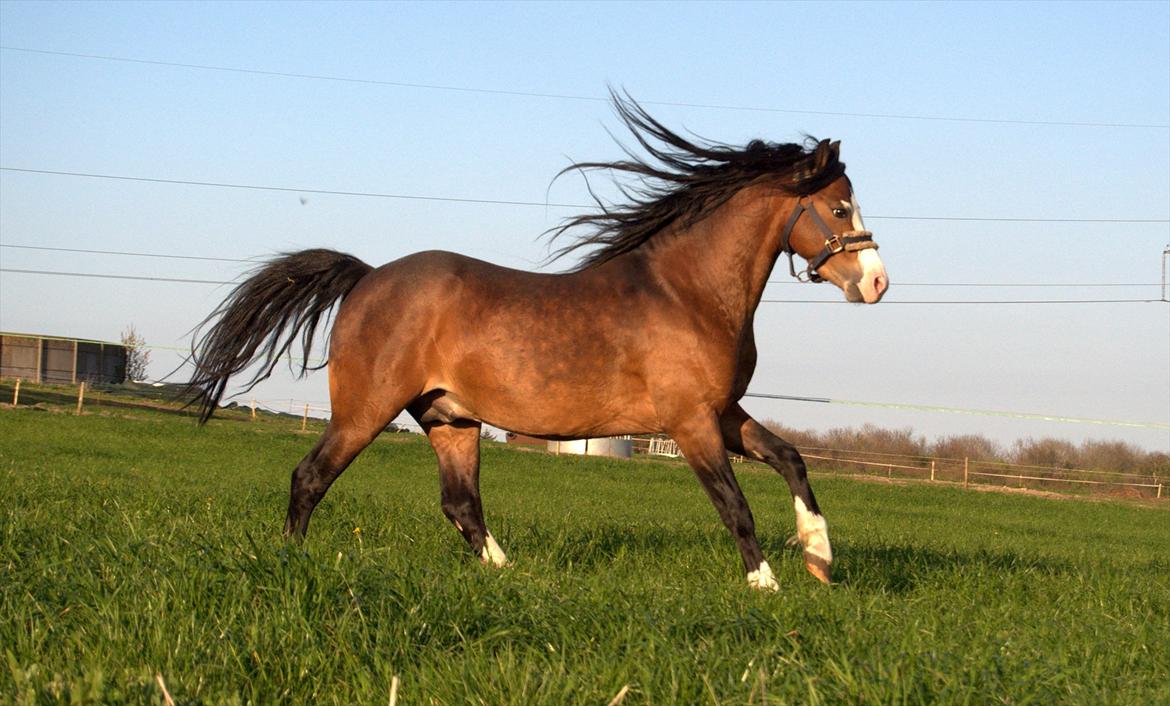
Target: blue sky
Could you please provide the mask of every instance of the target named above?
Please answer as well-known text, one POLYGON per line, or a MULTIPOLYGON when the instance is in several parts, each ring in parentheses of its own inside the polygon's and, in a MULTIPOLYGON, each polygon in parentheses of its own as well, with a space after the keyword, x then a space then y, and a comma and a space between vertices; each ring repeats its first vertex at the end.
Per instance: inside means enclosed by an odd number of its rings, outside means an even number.
MULTIPOLYGON (((0 16, 0 166, 221 183, 530 202, 587 203, 580 179, 549 180, 572 159, 610 159, 620 154, 606 131, 618 126, 603 98, 608 84, 626 88, 666 123, 719 141, 794 140, 806 133, 843 140, 842 154, 892 279, 891 294, 877 307, 801 303, 763 304, 755 322, 762 352, 753 391, 840 399, 1033 412, 1075 417, 1170 423, 1170 304, 899 305, 911 300, 1158 299, 1161 254, 1170 230, 1170 3, 831 3, 655 4, 0 3, 0 16), (349 79, 325 80, 34 53, 26 49, 349 79), (1155 224, 904 220, 904 216, 1063 219, 1155 219, 1155 224), (954 283, 1134 284, 1129 287, 957 288, 954 283)), ((1 171, 0 243, 241 258, 306 247, 336 247, 378 264, 426 248, 454 250, 513 267, 538 268, 549 250, 539 234, 574 212, 567 208, 366 198, 146 183, 1 171)), ((184 346, 187 332, 226 294, 225 286, 55 277, 0 272, 0 329, 114 340, 131 321, 152 345, 184 346)), ((1154 450, 1170 448, 1166 430, 1052 423, 900 410, 751 400, 749 411, 797 427, 823 428, 869 422, 928 434, 984 433, 1004 443, 1025 436, 1125 439, 1154 450)), ((220 280, 238 277, 245 264, 56 253, 0 247, 2 267, 220 280)), ((299 383, 282 376, 257 390, 258 399, 326 401, 324 373, 299 383)), ((835 288, 791 285, 776 271, 768 299, 840 300, 835 288)), ((165 374, 178 358, 160 349, 151 372, 165 374)))

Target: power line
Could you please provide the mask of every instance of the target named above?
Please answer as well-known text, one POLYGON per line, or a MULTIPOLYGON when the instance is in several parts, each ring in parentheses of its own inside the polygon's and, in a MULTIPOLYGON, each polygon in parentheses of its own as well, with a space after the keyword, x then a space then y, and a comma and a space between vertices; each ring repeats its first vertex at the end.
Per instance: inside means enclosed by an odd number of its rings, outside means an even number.
MULTIPOLYGON (((198 260, 243 263, 250 264, 263 264, 264 256, 253 258, 235 258, 170 254, 133 251, 122 251, 44 246, 36 246, 21 244, 0 243, 0 248, 9 248, 27 250, 122 256, 188 260, 198 260)), ((1034 283, 972 283, 968 282, 950 283, 898 282, 897 287, 973 287, 996 288, 1037 287, 1091 288, 1118 287, 1142 287, 1159 286, 1159 283, 1034 283)), ((804 285, 808 283, 791 280, 769 280, 767 284, 804 285)))
POLYGON ((897 403, 873 402, 824 398, 747 392, 744 396, 754 398, 846 405, 850 406, 932 412, 953 413, 1003 417, 1044 421, 1120 426, 1139 428, 1162 429, 1170 429, 1170 424, 1160 423, 1110 420, 1018 412, 897 403))
POLYGON ((91 173, 0 166, 0 171, 4 171, 139 182, 197 186, 309 194, 430 201, 506 205, 576 208, 594 208, 590 205, 526 201, 434 196, 386 193, 333 190, 215 182, 91 173))
POLYGON ((75 272, 53 271, 7 268, 0 268, 0 272, 26 274, 73 277, 129 280, 186 283, 219 285, 234 284, 234 282, 224 281, 146 276, 75 272))
MULTIPOLYGON (((1007 304, 1023 305, 1028 304, 1117 304, 1166 302, 1159 299, 1080 299, 1074 300, 920 300, 883 302, 882 306, 897 305, 984 305, 1007 304)), ((36 275, 167 282, 219 285, 232 285, 238 282, 227 281, 97 273, 54 271, 8 268, 0 268, 0 272, 36 275)), ((794 299, 790 300, 762 299, 760 303, 775 304, 851 304, 842 300, 806 300, 794 299)))
MULTIPOLYGON (((1024 300, 905 300, 883 301, 880 306, 901 305, 996 305, 1055 304, 1120 304, 1143 303, 1168 303, 1164 299, 1066 299, 1042 300, 1026 299, 1024 300)), ((856 303, 839 300, 794 300, 760 299, 761 304, 816 304, 847 305, 856 303)))
POLYGON ((0 243, 0 248, 10 248, 28 250, 90 254, 143 257, 188 260, 248 263, 258 264, 256 260, 234 258, 167 254, 155 253, 71 248, 0 243))
MULTIPOLYGON (((954 283, 938 282, 898 282, 893 285, 899 287, 961 287, 986 288, 1048 287, 1077 288, 1128 287, 1143 287, 1160 286, 1158 282, 1142 283, 1077 283, 1073 282, 1061 283, 1038 283, 1034 282, 1022 283, 1010 283, 1006 282, 986 283, 958 282, 954 283)), ((804 285, 809 283, 795 280, 768 280, 768 284, 795 285, 804 285)))
MULTIPOLYGON (((595 209, 597 204, 587 204, 420 195, 378 192, 331 190, 315 188, 301 188, 222 182, 217 182, 95 173, 0 166, 0 171, 163 184, 197 186, 292 193, 462 203, 583 209, 595 209)), ((1159 224, 1170 223, 1170 219, 1132 218, 1036 218, 867 215, 869 220, 892 220, 970 222, 1062 223, 1159 224)))
POLYGON ((866 215, 865 219, 883 220, 968 222, 1005 222, 1028 223, 1170 223, 1170 219, 1113 219, 1057 218, 1000 217, 950 217, 936 216, 866 215))
MULTIPOLYGON (((154 60, 127 57, 36 49, 10 46, 0 46, 2 50, 36 54, 135 64, 263 76, 441 91, 506 96, 610 103, 610 98, 575 94, 486 88, 360 78, 318 74, 266 70, 216 65, 154 60)), ((909 114, 832 111, 673 101, 647 101, 639 101, 644 105, 755 112, 924 121, 1049 126, 1170 129, 1170 125, 1158 123, 1100 122, 1094 121, 1065 121, 909 114)))

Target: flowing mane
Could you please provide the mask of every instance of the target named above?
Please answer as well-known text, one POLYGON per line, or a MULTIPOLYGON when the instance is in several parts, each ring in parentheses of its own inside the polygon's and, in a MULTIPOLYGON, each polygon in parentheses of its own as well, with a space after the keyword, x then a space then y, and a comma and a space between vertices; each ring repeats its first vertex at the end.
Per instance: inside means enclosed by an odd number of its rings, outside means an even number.
POLYGON ((787 193, 802 195, 816 192, 843 174, 845 167, 831 142, 808 137, 803 144, 790 143, 782 144, 753 140, 742 148, 717 142, 689 140, 668 129, 631 98, 610 91, 618 115, 647 155, 643 156, 619 143, 629 159, 610 162, 578 162, 559 172, 557 178, 571 171, 599 170, 634 175, 635 185, 616 183, 626 203, 607 204, 589 189, 600 211, 574 217, 550 231, 554 239, 579 226, 591 231, 553 253, 556 260, 582 247, 601 246, 587 253, 573 269, 586 270, 637 248, 675 222, 685 227, 704 219, 746 185, 765 178, 787 193))

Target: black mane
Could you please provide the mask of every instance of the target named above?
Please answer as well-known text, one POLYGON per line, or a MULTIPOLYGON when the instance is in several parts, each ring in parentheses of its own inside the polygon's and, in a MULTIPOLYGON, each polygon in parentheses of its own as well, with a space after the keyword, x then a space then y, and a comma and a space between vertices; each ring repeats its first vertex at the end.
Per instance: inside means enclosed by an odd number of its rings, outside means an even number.
POLYGON ((627 202, 607 205, 590 190, 601 212, 575 216, 551 231, 553 239, 581 225, 592 230, 554 253, 554 260, 585 246, 601 246, 587 253, 574 269, 578 271, 591 268, 638 247, 676 221, 686 227, 704 219, 746 185, 766 177, 777 188, 796 196, 816 192, 844 174, 845 165, 838 159, 836 143, 809 137, 804 144, 777 144, 755 139, 742 148, 715 142, 689 140, 664 127, 630 97, 610 94, 619 117, 647 155, 642 156, 622 145, 629 159, 610 162, 579 162, 563 169, 557 177, 571 171, 602 170, 635 175, 636 185, 617 184, 627 202))

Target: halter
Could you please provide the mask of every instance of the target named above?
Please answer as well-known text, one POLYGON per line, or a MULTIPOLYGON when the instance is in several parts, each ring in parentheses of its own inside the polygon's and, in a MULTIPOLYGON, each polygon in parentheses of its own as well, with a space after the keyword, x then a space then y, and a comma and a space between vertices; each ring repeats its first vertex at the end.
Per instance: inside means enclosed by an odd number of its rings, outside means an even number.
POLYGON ((801 197, 789 218, 781 236, 781 252, 788 254, 791 275, 799 281, 807 281, 816 283, 824 280, 816 271, 835 255, 842 252, 853 252, 868 249, 877 249, 878 245, 873 240, 873 234, 869 231, 848 231, 839 235, 832 232, 805 197, 801 197), (792 231, 800 217, 806 211, 825 238, 824 246, 816 256, 808 260, 808 267, 799 274, 795 270, 793 257, 795 253, 790 246, 790 239, 792 231))

